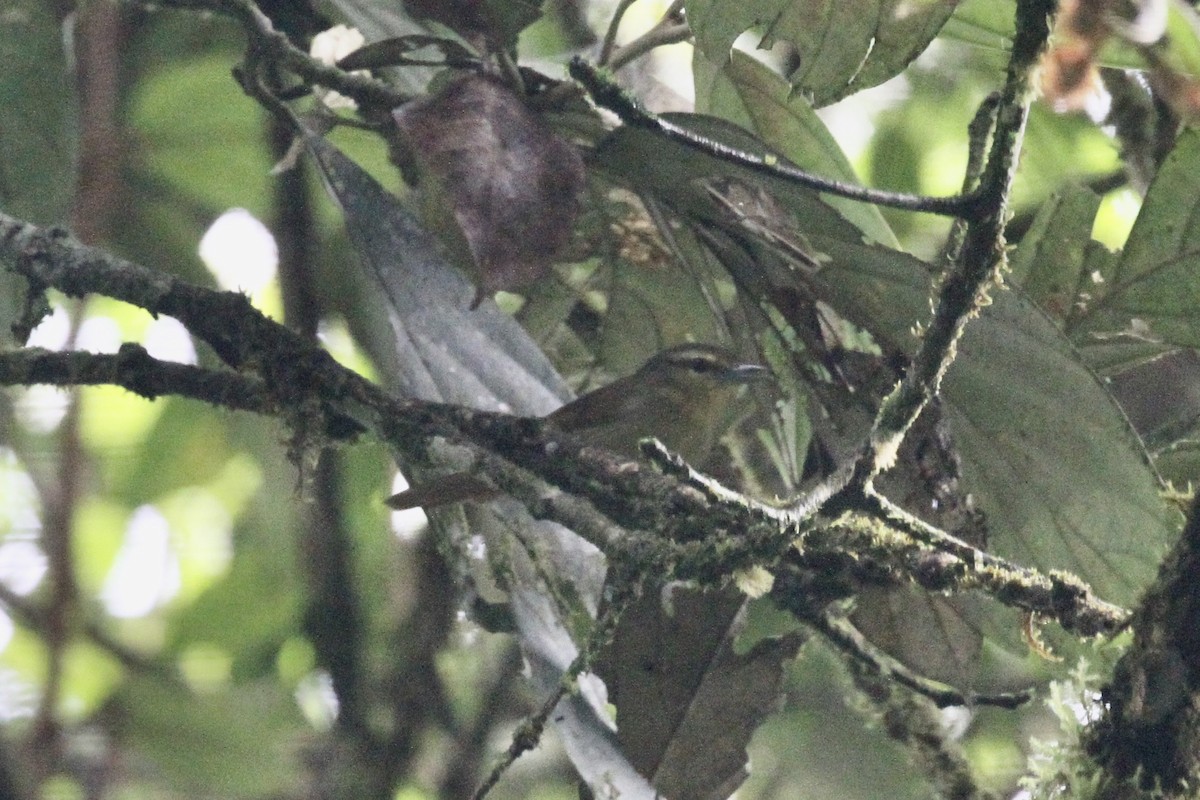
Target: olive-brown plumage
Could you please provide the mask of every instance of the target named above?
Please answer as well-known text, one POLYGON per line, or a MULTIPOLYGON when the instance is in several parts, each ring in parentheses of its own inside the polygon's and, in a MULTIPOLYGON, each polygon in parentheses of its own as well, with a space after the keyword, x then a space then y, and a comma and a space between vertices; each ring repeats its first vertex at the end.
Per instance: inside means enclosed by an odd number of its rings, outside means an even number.
MULTIPOLYGON (((742 384, 770 375, 763 366, 741 363, 731 351, 709 344, 684 344, 667 349, 650 358, 637 372, 578 398, 545 417, 550 425, 591 445, 636 459, 640 439, 656 437, 670 450, 681 455, 688 463, 701 464, 709 455, 732 420, 733 405, 742 384)), ((473 476, 461 472, 399 493, 387 501, 392 508, 432 507, 452 502, 492 499, 496 495, 473 476)))

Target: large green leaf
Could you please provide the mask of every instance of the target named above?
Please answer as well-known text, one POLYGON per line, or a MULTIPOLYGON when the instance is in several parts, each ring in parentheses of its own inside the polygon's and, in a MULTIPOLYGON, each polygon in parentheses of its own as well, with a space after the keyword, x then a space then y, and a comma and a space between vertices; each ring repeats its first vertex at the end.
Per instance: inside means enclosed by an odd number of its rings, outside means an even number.
POLYGON ((596 661, 595 671, 607 683, 609 702, 617 706, 618 738, 641 774, 648 776, 664 797, 725 797, 746 778, 746 746, 754 730, 778 703, 784 675, 783 665, 793 660, 805 636, 798 634, 761 640, 744 652, 734 650, 746 595, 731 587, 721 592, 679 589, 647 592, 626 609, 611 642, 596 661))
POLYGON ((613 267, 611 280, 608 285, 608 302, 603 324, 601 351, 609 368, 631 371, 656 351, 694 335, 704 341, 718 336, 709 304, 701 286, 694 275, 679 269, 672 269, 618 261, 613 267), (672 298, 668 304, 661 301, 666 297, 672 298))
POLYGON ((964 479, 988 517, 992 548, 998 553, 1043 569, 1066 569, 1082 577, 1108 601, 1130 605, 1153 576, 1175 529, 1169 510, 1158 494, 1158 486, 1141 445, 1115 403, 1054 323, 1013 290, 998 292, 994 303, 969 327, 959 347, 959 356, 942 385, 954 433, 963 458, 964 479))
POLYGON ((1200 238, 1200 196, 1196 191, 1196 176, 1200 168, 1200 131, 1188 130, 1182 134, 1151 185, 1125 248, 1111 275, 1107 276, 1104 294, 1086 306, 1079 325, 1080 331, 1094 334, 1135 331, 1140 338, 1186 347, 1200 347, 1200 238))
POLYGON ((1053 195, 1042 205, 1011 259, 1010 281, 1058 324, 1077 347, 1088 366, 1099 375, 1114 375, 1151 360, 1174 348, 1172 344, 1147 337, 1131 326, 1125 331, 1106 331, 1097 335, 1088 329, 1091 322, 1089 311, 1109 289, 1121 261, 1121 254, 1112 252, 1090 237, 1100 199, 1086 187, 1068 186, 1053 195))
POLYGON ((1038 103, 1031 108, 1016 182, 1011 203, 1018 213, 1035 208, 1066 183, 1087 181, 1094 177, 1107 176, 1122 168, 1118 150, 1111 136, 1104 133, 1082 114, 1056 114, 1046 104, 1038 103))
POLYGON ((966 0, 959 5, 943 28, 942 36, 973 45, 1007 52, 1011 47, 1012 39, 1015 33, 1015 2, 1011 0, 966 0))
POLYGON ((768 47, 780 40, 796 48, 800 64, 790 77, 795 88, 812 97, 815 106, 825 105, 855 92, 881 83, 897 74, 924 50, 954 10, 958 0, 923 0, 914 3, 901 0, 746 0, 736 3, 725 0, 688 0, 685 8, 699 48, 716 64, 726 59, 735 40, 746 30, 762 31, 762 47, 768 47))
MULTIPOLYGON (((1194 311, 1200 292, 1196 269, 1200 256, 1200 221, 1191 181, 1200 155, 1200 135, 1185 132, 1153 183, 1123 253, 1114 254, 1090 239, 1098 199, 1085 189, 1065 189, 1042 208, 1014 257, 1013 278, 1024 285, 1034 299, 1063 325, 1068 336, 1079 346, 1089 366, 1109 377, 1108 387, 1147 446, 1159 454, 1191 435, 1198 412, 1194 348, 1200 339, 1200 321, 1194 311)), ((1171 474, 1189 481, 1193 475, 1176 471, 1171 474)))
POLYGON ((1106 385, 1155 459, 1155 465, 1165 479, 1185 484, 1194 478, 1189 441, 1195 438, 1200 402, 1196 349, 1197 326, 1189 305, 1195 302, 1199 283, 1194 272, 1197 259, 1196 200, 1188 188, 1198 151, 1196 133, 1185 133, 1165 163, 1147 197, 1124 252, 1113 253, 1091 239, 1097 199, 1085 189, 1067 188, 1053 198, 1039 213, 1015 254, 1013 277, 1031 290, 1033 298, 1063 325, 1090 368, 1106 377, 1106 385))

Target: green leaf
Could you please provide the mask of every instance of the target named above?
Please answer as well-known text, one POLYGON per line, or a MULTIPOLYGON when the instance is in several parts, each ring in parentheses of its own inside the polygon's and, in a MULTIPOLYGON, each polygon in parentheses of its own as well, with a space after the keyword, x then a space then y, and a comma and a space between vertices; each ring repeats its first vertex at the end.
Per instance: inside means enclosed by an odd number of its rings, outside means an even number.
POLYGON ((1190 481, 1194 481, 1196 475, 1200 474, 1200 441, 1194 438, 1179 443, 1160 455, 1156 462, 1165 479, 1173 481, 1178 485, 1186 486, 1190 481))
POLYGON ((296 757, 298 743, 307 729, 292 698, 276 683, 262 682, 198 696, 179 685, 171 685, 149 677, 132 679, 116 696, 124 729, 124 739, 151 764, 157 768, 168 784, 180 790, 221 796, 244 797, 291 794, 299 790, 303 769, 296 757))
POLYGON ((174 64, 158 71, 140 87, 131 111, 132 121, 146 147, 145 165, 151 181, 164 181, 180 190, 183 196, 216 211, 241 205, 261 217, 269 207, 271 163, 262 140, 263 114, 229 79, 229 58, 221 54, 213 54, 174 64))
POLYGON ((497 41, 504 47, 512 47, 516 44, 519 33, 542 17, 542 0, 485 0, 483 4, 485 16, 497 41))
POLYGON ((1086 187, 1068 187, 1054 195, 1042 206, 1010 262, 1012 283, 1022 288, 1029 299, 1057 319, 1065 319, 1071 312, 1084 277, 1090 229, 1101 199, 1086 187))
MULTIPOLYGON (((861 179, 850 164, 844 153, 810 103, 799 94, 781 77, 753 58, 736 50, 718 66, 706 59, 698 49, 693 64, 696 88, 696 111, 717 116, 746 128, 798 166, 826 177, 851 183, 861 183, 861 179)), ((830 196, 822 198, 876 242, 899 250, 899 243, 877 207, 843 198, 830 196)))
POLYGON ((1200 171, 1200 132, 1188 129, 1180 136, 1175 147, 1161 167, 1147 194, 1140 213, 1113 273, 1106 280, 1107 291, 1087 307, 1080 322, 1080 330, 1092 333, 1134 332, 1140 339, 1186 347, 1200 347, 1200 326, 1196 310, 1200 307, 1200 198, 1195 189, 1195 177, 1200 171))
POLYGON ((674 342, 685 341, 689 335, 705 340, 714 336, 715 324, 701 287, 693 276, 676 269, 651 269, 622 262, 616 265, 610 290, 608 306, 604 319, 602 350, 604 363, 615 369, 627 369, 644 361, 650 355, 674 342), (671 297, 671 303, 662 303, 663 297, 671 297))
MULTIPOLYGON (((0 15, 0 101, 0 201, 0 208, 6 213, 41 225, 66 223, 73 194, 74 181, 75 113, 74 83, 69 74, 63 52, 61 28, 51 6, 35 0, 17 0, 5 3, 0 15)), ((0 341, 11 342, 11 327, 18 314, 26 283, 0 265, 0 341)))
POLYGON ((797 49, 800 65, 790 77, 794 88, 812 97, 814 105, 823 106, 855 92, 879 84, 899 73, 927 47, 954 10, 956 0, 923 0, 911 4, 897 0, 858 0, 849 3, 832 0, 746 0, 736 3, 725 0, 688 0, 685 8, 699 48, 716 64, 725 60, 736 38, 749 29, 764 31, 759 47, 768 48, 780 40, 797 49))
POLYGON ((1037 103, 1031 108, 1012 202, 1014 207, 1021 210, 1037 206, 1068 182, 1082 182, 1093 176, 1107 176, 1122 168, 1118 152, 1112 139, 1082 114, 1056 114, 1045 103, 1037 103))
MULTIPOLYGON (((1128 367, 1109 378, 1108 385, 1148 448, 1157 455, 1188 439, 1195 439, 1200 427, 1200 352, 1192 349, 1179 349, 1128 367)), ((1195 475, 1186 477, 1185 484, 1193 479, 1195 475)))
POLYGON ((1162 41, 1166 46, 1166 58, 1169 64, 1192 78, 1200 77, 1200 34, 1196 22, 1196 14, 1193 8, 1171 4, 1168 7, 1168 19, 1166 35, 1162 41))
POLYGON ((1008 52, 1015 34, 1015 2, 1011 0, 965 0, 954 12, 942 30, 942 35, 948 38, 976 46, 1008 52))
POLYGON ((0 206, 7 213, 42 225, 64 223, 69 212, 74 182, 74 139, 75 115, 73 83, 66 64, 61 27, 50 5, 33 0, 12 0, 0 16, 0 62, 5 66, 0 72, 0 107, 4 110, 0 125, 0 206))
POLYGON ((595 671, 605 682, 617 713, 619 741, 641 774, 651 777, 656 788, 668 797, 709 797, 713 786, 722 786, 721 797, 735 788, 747 777, 746 747, 753 732, 770 711, 778 705, 784 676, 783 665, 793 659, 805 637, 798 635, 762 640, 741 654, 734 649, 746 596, 732 587, 719 591, 679 589, 670 592, 648 591, 625 610, 611 641, 597 659, 595 671))
POLYGON ((1103 295, 1113 280, 1121 259, 1121 254, 1112 252, 1090 237, 1100 199, 1087 188, 1068 186, 1050 198, 1040 209, 1010 261, 1010 281, 1059 324, 1075 345, 1089 368, 1101 375, 1113 375, 1155 358, 1172 349, 1171 345, 1136 335, 1133 331, 1103 334, 1098 337, 1089 332, 1088 308, 1099 295, 1103 295))
POLYGON ((1016 292, 1004 291, 968 328, 959 346, 959 356, 942 385, 952 426, 962 456, 965 482, 987 515, 994 551, 1040 569, 1066 569, 1082 577, 1107 601, 1130 605, 1153 577, 1160 558, 1176 531, 1174 518, 1158 494, 1158 485, 1141 445, 1113 400, 1053 323, 1016 292))
POLYGON ((1154 359, 1173 350, 1169 346, 1130 337, 1119 337, 1111 340, 1077 343, 1081 356, 1089 367, 1098 375, 1107 377, 1154 359))

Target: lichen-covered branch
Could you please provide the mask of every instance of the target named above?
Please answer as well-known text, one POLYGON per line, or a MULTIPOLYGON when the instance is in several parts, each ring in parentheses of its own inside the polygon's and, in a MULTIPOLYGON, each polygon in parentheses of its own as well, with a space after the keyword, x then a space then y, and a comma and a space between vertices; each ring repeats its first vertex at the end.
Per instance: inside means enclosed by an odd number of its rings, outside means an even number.
POLYGON ((870 703, 879 723, 888 736, 906 748, 914 762, 937 790, 937 796, 949 800, 991 800, 995 796, 980 787, 972 774, 971 766, 960 743, 947 733, 945 724, 933 704, 918 694, 900 691, 888 677, 876 673, 861 661, 851 661, 848 666, 854 684, 870 703))
POLYGON ((1182 537, 1163 563, 1158 577, 1135 611, 1130 626, 1134 633, 1134 643, 1118 664, 1111 681, 1103 689, 1105 712, 1100 721, 1086 732, 1085 747, 1106 774, 1107 789, 1099 797, 1130 796, 1120 793, 1136 782, 1146 791, 1158 785, 1172 796, 1192 796, 1200 773, 1200 624, 1200 513, 1200 492, 1195 497, 1182 537))
POLYGON ((968 321, 987 303, 990 290, 1000 284, 1005 260, 1004 228, 1011 189, 1033 92, 1033 73, 1048 44, 1057 3, 1053 0, 1020 0, 1017 5, 1017 30, 1005 84, 997 105, 992 147, 977 190, 978 212, 970 217, 955 267, 944 277, 938 290, 934 315, 924 329, 921 344, 904 377, 881 405, 870 438, 859 457, 854 485, 866 486, 875 475, 891 466, 908 428, 938 391, 942 379, 956 355, 956 345, 968 321))
MULTIPOLYGON (((0 214, 0 260, 9 261, 30 283, 33 296, 51 286, 73 296, 100 293, 179 320, 196 336, 210 345, 230 366, 257 374, 238 384, 221 377, 217 391, 206 391, 201 399, 220 403, 220 387, 239 387, 232 395, 248 409, 264 395, 263 407, 313 436, 341 438, 366 431, 408 458, 420 458, 436 438, 469 445, 487 478, 539 515, 565 524, 605 552, 613 563, 633 565, 662 577, 692 580, 707 586, 724 584, 737 569, 781 563, 796 554, 872 562, 929 588, 941 591, 985 590, 1007 604, 1044 615, 1085 636, 1112 631, 1125 619, 1121 610, 1100 601, 1082 583, 1020 567, 970 547, 955 553, 939 552, 921 538, 937 540, 936 529, 907 530, 858 515, 822 515, 833 508, 830 498, 813 499, 805 513, 771 508, 729 492, 701 491, 696 483, 638 467, 636 463, 583 445, 532 420, 433 403, 397 399, 337 363, 326 352, 263 316, 241 295, 199 288, 78 243, 60 231, 42 229, 0 214)), ((116 376, 135 376, 143 355, 133 348, 124 355, 103 357, 94 367, 76 367, 92 376, 116 368, 116 376)), ((189 385, 212 376, 177 369, 178 393, 199 396, 189 385)), ((130 388, 175 393, 167 378, 151 386, 129 377, 130 388)), ((69 363, 71 355, 44 363, 69 363)), ((38 363, 41 353, 24 357, 38 363)))

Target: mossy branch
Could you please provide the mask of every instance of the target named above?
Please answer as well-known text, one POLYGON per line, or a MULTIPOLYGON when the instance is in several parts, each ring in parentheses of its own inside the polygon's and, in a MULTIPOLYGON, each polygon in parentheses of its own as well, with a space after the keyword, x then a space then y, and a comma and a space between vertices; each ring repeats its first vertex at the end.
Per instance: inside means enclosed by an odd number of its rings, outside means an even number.
MULTIPOLYGON (((539 516, 565 524, 603 551, 612 562, 662 577, 692 580, 707 586, 725 584, 738 569, 782 564, 797 554, 874 562, 900 577, 947 592, 982 588, 1006 603, 1060 621, 1066 628, 1088 635, 1114 630, 1124 618, 1120 610, 1098 600, 1086 587, 1010 563, 962 543, 952 552, 938 552, 933 546, 951 537, 917 521, 882 513, 880 505, 863 502, 887 523, 870 522, 866 512, 847 516, 838 505, 850 495, 814 493, 801 512, 769 507, 716 485, 689 470, 684 479, 640 468, 626 459, 588 447, 533 420, 392 396, 339 364, 324 351, 262 315, 242 295, 200 288, 83 245, 60 231, 43 229, 0 214, 0 260, 11 262, 37 295, 52 287, 72 296, 98 293, 136 305, 152 313, 172 315, 237 371, 237 378, 188 368, 164 369, 152 392, 180 394, 223 405, 274 414, 311 435, 342 438, 364 433, 388 444, 403 459, 421 459, 429 443, 438 438, 470 446, 482 473, 539 516)), ((121 356, 59 355, 52 359, 38 351, 13 354, 1 362, 0 384, 20 384, 30 378, 30 364, 71 362, 71 370, 60 370, 54 381, 65 384, 82 375, 88 383, 111 374, 114 383, 145 391, 139 368, 156 367, 134 347, 121 356)))

